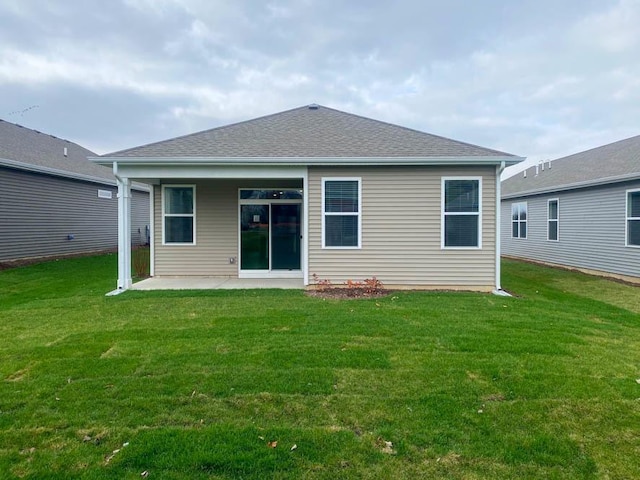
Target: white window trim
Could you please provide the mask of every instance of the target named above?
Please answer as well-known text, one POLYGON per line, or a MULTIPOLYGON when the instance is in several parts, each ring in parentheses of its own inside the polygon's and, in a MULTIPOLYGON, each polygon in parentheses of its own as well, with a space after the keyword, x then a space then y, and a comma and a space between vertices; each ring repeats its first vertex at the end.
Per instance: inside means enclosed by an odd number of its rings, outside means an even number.
POLYGON ((322 249, 343 250, 348 250, 361 249, 362 243, 362 181, 361 177, 321 177, 321 194, 322 234, 322 249), (358 212, 325 212, 325 185, 327 181, 356 181, 358 186, 358 212), (325 220, 326 216, 357 216, 358 237, 356 246, 326 246, 326 231, 325 220))
POLYGON ((630 210, 629 193, 636 193, 640 192, 640 189, 630 189, 625 191, 625 246, 631 248, 640 248, 640 245, 632 244, 629 243, 629 233, 628 228, 630 220, 640 221, 640 217, 630 217, 630 210))
MULTIPOLYGON (((560 214, 560 203, 558 198, 552 198, 547 200, 547 241, 554 242, 559 242, 560 240, 559 218, 560 214), (551 202, 556 202, 557 208, 556 206, 557 219, 552 219, 549 217, 550 207, 551 202), (550 230, 549 228, 550 222, 556 222, 556 231, 557 239, 550 239, 550 230)), ((528 215, 527 218, 528 221, 528 215)))
POLYGON ((483 194, 482 181, 482 177, 478 176, 448 176, 446 177, 441 177, 441 249, 445 250, 478 250, 482 249, 482 200, 483 194), (445 188, 446 182, 451 180, 467 180, 478 181, 478 212, 445 212, 445 188), (449 215, 474 215, 478 217, 478 246, 445 246, 445 217, 449 215))
POLYGON ((528 201, 522 202, 515 202, 511 203, 511 238, 517 240, 525 240, 528 238, 529 228, 529 220, 528 201), (513 215, 513 205, 521 205, 523 204, 525 205, 526 215, 526 220, 521 220, 518 213, 518 220, 514 221, 518 223, 518 236, 513 236, 513 222, 514 224, 513 215), (526 231, 525 236, 520 236, 520 223, 523 222, 526 224, 526 231))
POLYGON ((161 201, 162 217, 162 245, 171 246, 196 246, 196 184, 163 184, 162 187, 161 201), (176 187, 185 188, 190 187, 193 191, 193 214, 167 214, 165 211, 165 188, 174 188, 176 187), (166 242, 165 237, 165 217, 193 217, 193 242, 188 243, 186 242, 166 242))

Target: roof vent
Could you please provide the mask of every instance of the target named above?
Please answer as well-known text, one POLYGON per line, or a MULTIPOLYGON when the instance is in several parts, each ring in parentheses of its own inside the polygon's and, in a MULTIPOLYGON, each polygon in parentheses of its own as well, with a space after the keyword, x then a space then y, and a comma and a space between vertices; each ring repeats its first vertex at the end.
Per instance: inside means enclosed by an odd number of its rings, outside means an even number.
POLYGON ((63 154, 66 158, 68 155, 68 151, 67 147, 64 147, 63 152, 63 154))
POLYGON ((308 109, 311 110, 317 110, 319 109, 319 105, 314 103, 309 105, 308 104, 308 109))

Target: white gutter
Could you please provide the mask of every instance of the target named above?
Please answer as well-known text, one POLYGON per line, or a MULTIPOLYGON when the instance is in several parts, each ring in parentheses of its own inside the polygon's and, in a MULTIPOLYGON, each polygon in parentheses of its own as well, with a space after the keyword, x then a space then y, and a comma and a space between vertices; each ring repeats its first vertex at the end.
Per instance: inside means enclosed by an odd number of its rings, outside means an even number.
MULTIPOLYGON (((5 159, 0 158, 0 166, 4 166, 25 171, 44 174, 71 179, 85 181, 113 187, 118 185, 116 181, 104 178, 48 167, 21 162, 13 160, 5 159)), ((146 186, 135 186, 134 189, 141 191, 150 191, 146 186)))
POLYGON ((523 161, 525 157, 505 156, 467 156, 445 157, 187 157, 183 156, 169 157, 89 157, 89 160, 102 165, 110 165, 116 162, 126 165, 146 165, 150 166, 173 165, 187 166, 194 165, 271 166, 351 166, 363 165, 370 166, 429 165, 498 165, 502 164, 513 165, 523 161))
POLYGON ((556 185, 543 188, 519 191, 515 193, 507 194, 502 199, 506 200, 528 196, 540 195, 583 188, 587 188, 615 183, 619 183, 636 180, 640 179, 640 172, 636 172, 629 174, 612 176, 599 178, 595 180, 588 180, 567 184, 556 185))

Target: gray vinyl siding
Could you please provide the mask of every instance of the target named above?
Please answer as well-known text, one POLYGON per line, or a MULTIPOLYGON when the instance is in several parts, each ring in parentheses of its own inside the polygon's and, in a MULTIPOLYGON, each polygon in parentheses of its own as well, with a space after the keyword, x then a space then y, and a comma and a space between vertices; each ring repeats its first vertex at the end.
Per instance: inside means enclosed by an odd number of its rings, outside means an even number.
MULTIPOLYGON (((117 248, 117 187, 5 168, 0 168, 0 210, 2 217, 0 224, 0 261, 6 261, 38 257, 49 257, 113 249, 117 248), (112 191, 112 199, 97 198, 98 189, 112 191), (75 236, 72 240, 67 239, 69 235, 75 236)), ((132 220, 132 243, 139 244, 144 237, 138 230, 144 234, 145 226, 149 224, 149 202, 147 193, 135 191, 133 195, 132 220)))
POLYGON ((506 255, 580 268, 640 277, 640 248, 629 247, 625 246, 626 202, 626 190, 640 188, 639 181, 608 186, 561 192, 502 201, 502 223, 501 227, 502 253, 506 255), (526 239, 511 239, 511 203, 525 201, 528 205, 528 234, 526 239), (559 241, 547 241, 547 201, 554 198, 559 199, 559 241))
POLYGON ((196 185, 196 211, 195 215, 196 233, 195 245, 162 245, 162 185, 154 186, 154 275, 159 276, 183 275, 188 276, 217 276, 238 278, 238 263, 230 264, 229 259, 238 257, 238 222, 239 216, 238 189, 243 188, 282 188, 287 187, 298 188, 302 186, 300 181, 259 180, 243 179, 221 180, 186 180, 182 179, 174 181, 164 181, 164 185, 196 185))
POLYGON ((339 285, 349 279, 361 280, 375 276, 386 285, 492 289, 495 285, 495 167, 382 167, 356 168, 309 168, 309 273, 339 285), (482 176, 482 248, 463 250, 441 249, 441 182, 443 176, 482 176), (362 193, 362 244, 360 249, 322 249, 322 234, 321 186, 323 177, 360 177, 362 193))

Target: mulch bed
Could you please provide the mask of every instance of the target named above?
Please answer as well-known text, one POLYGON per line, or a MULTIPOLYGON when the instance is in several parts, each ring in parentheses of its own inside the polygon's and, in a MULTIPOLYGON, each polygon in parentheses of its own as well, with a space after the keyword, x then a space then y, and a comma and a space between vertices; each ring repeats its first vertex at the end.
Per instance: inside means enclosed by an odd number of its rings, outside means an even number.
POLYGON ((378 289, 374 291, 365 291, 364 289, 352 288, 341 288, 331 287, 333 288, 312 289, 304 291, 306 295, 314 297, 332 299, 357 299, 376 298, 388 296, 393 291, 385 289, 378 289))

